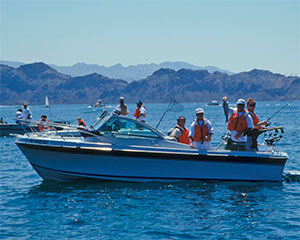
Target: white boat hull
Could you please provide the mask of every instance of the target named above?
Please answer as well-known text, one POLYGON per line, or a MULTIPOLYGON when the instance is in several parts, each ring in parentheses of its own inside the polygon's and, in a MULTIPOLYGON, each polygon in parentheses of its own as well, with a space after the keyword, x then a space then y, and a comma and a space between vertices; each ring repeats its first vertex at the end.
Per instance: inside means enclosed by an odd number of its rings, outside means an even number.
POLYGON ((113 150, 109 147, 91 148, 84 148, 71 146, 65 147, 51 147, 39 145, 17 143, 19 147, 37 172, 43 179, 50 180, 70 181, 81 179, 94 179, 115 180, 136 182, 157 181, 204 180, 254 181, 281 181, 285 161, 284 157, 280 159, 271 158, 245 157, 238 157, 233 154, 226 154, 214 151, 211 151, 206 154, 188 155, 175 153, 164 153, 141 151, 136 151, 131 149, 121 150, 113 150))

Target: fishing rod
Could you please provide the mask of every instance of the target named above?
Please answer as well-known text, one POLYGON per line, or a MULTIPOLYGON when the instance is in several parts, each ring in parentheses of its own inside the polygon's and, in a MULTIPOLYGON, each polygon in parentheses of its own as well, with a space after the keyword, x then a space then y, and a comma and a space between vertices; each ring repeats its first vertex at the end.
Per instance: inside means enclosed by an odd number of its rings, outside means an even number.
POLYGON ((171 100, 167 108, 163 114, 162 115, 162 116, 159 121, 156 127, 156 129, 157 129, 160 123, 164 117, 166 113, 172 109, 175 103, 173 102, 176 100, 172 99, 171 100))
POLYGON ((267 122, 281 111, 292 102, 297 98, 295 96, 295 98, 291 100, 285 105, 277 111, 270 117, 266 120, 267 122))
POLYGON ((182 105, 174 99, 171 99, 169 104, 167 108, 160 119, 156 127, 156 129, 157 129, 161 122, 167 112, 172 110, 174 112, 179 112, 183 111, 184 108, 183 105, 182 105), (175 108, 173 107, 178 106, 175 108))

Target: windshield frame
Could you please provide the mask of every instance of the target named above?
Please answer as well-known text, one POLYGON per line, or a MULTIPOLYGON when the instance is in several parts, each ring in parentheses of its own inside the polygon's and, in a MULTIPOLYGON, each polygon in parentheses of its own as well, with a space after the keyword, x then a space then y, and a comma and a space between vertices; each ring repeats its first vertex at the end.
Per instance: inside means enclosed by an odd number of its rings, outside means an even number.
POLYGON ((103 117, 96 122, 93 126, 94 129, 100 132, 108 132, 114 135, 116 135, 125 136, 125 135, 129 136, 130 135, 120 133, 113 131, 105 131, 101 130, 101 127, 107 123, 112 117, 122 119, 141 125, 147 129, 148 129, 153 132, 157 135, 157 137, 153 136, 129 134, 133 137, 138 137, 157 138, 164 138, 165 136, 164 134, 151 126, 146 124, 146 123, 136 120, 135 119, 123 116, 120 116, 112 113, 107 112, 103 117))

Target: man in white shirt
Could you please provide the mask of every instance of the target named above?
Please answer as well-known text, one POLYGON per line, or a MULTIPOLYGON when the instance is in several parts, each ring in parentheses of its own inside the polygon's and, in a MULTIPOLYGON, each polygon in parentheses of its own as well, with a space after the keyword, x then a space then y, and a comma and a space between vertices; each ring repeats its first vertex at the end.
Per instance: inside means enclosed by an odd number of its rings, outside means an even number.
POLYGON ((196 117, 197 117, 191 125, 190 131, 189 133, 190 143, 190 147, 192 148, 196 148, 199 150, 207 150, 212 149, 211 138, 213 134, 213 129, 212 125, 209 120, 203 117, 204 115, 204 110, 201 108, 197 108, 195 111, 196 117))
POLYGON ((18 109, 16 113, 16 123, 18 124, 22 124, 23 117, 22 110, 23 109, 18 109))
POLYGON ((23 116, 25 120, 31 120, 32 114, 29 108, 28 109, 26 102, 24 105, 24 115, 23 116))
MULTIPOLYGON (((236 104, 237 104, 235 109, 230 107, 229 110, 229 119, 227 129, 229 130, 230 134, 231 140, 235 142, 246 143, 247 139, 247 137, 245 134, 249 129, 254 127, 252 118, 251 117, 245 109, 245 105, 246 101, 243 99, 239 99, 236 104)), ((223 101, 227 101, 227 97, 223 97, 223 101)))
POLYGON ((133 116, 137 118, 135 119, 143 122, 145 122, 146 112, 146 108, 144 107, 142 102, 140 101, 138 102, 137 103, 137 108, 134 113, 133 116))

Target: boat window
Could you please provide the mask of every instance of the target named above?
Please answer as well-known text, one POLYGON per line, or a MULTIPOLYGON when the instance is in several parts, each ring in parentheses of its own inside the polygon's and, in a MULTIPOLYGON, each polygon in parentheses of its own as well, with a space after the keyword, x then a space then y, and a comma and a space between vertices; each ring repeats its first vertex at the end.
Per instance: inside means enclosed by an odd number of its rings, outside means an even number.
POLYGON ((111 117, 105 124, 100 127, 99 131, 102 132, 111 132, 115 134, 131 136, 152 137, 158 138, 161 137, 161 136, 150 128, 149 128, 130 119, 124 118, 115 117, 111 117))
POLYGON ((102 114, 97 118, 97 122, 91 127, 94 129, 99 129, 100 126, 106 121, 107 121, 107 120, 110 116, 107 111, 106 111, 102 112, 102 114))

